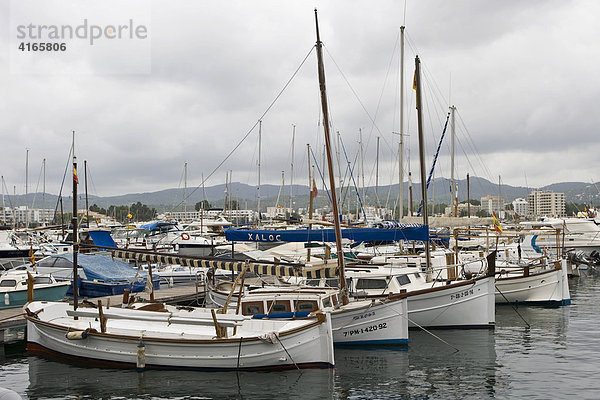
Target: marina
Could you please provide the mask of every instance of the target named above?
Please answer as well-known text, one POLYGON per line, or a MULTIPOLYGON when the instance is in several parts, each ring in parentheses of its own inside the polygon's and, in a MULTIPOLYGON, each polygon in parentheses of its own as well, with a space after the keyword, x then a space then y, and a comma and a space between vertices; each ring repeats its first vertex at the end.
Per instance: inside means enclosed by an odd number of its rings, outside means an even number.
POLYGON ((595 355, 600 351, 600 344, 596 334, 596 305, 599 300, 600 275, 584 272, 582 277, 570 279, 573 301, 569 307, 544 307, 520 306, 517 313, 509 306, 497 306, 496 330, 454 330, 436 331, 436 335, 448 343, 442 342, 424 331, 411 332, 411 342, 407 348, 336 348, 336 368, 332 370, 311 370, 272 372, 242 372, 146 371, 142 373, 119 369, 93 368, 30 355, 20 349, 6 351, 1 366, 0 387, 10 387, 24 398, 38 398, 59 399, 72 396, 99 398, 193 398, 200 393, 207 398, 246 398, 285 397, 293 399, 394 398, 476 398, 483 399, 523 397, 542 398, 570 398, 573 393, 572 384, 577 384, 577 398, 595 399, 597 386, 595 377, 600 371, 595 355))
POLYGON ((590 4, 493 5, 484 10, 469 1, 451 8, 428 2, 378 3, 360 12, 336 0, 321 3, 307 14, 304 5, 261 0, 251 5, 175 4, 137 2, 54 6, 34 0, 0 7, 9 18, 9 75, 0 73, 11 93, 1 112, 4 131, 11 132, 0 167, 0 399, 8 399, 416 399, 598 398, 600 269, 600 183, 594 183, 596 145, 590 117, 582 117, 583 102, 558 93, 565 88, 587 100, 597 94, 576 82, 586 76, 579 65, 567 68, 556 61, 581 56, 545 27, 551 21, 558 31, 576 35, 592 66, 594 49, 581 39, 599 30, 580 16, 595 15, 590 4), (35 191, 30 183, 30 152, 42 161, 35 191), (16 145, 25 147, 24 190, 16 156, 16 145), (561 52, 549 57, 543 51, 549 43, 561 52), (526 84, 519 96, 504 90, 526 84), (32 113, 23 115, 23 94, 32 113), (569 112, 557 112, 568 97, 569 112))

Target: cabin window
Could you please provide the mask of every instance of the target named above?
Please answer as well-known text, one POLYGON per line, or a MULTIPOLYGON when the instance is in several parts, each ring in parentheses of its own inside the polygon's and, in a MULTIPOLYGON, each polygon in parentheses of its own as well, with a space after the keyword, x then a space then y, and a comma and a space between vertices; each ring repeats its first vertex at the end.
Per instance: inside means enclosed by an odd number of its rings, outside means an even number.
POLYGON ((332 302, 330 297, 326 297, 322 299, 323 305, 323 307, 330 307, 332 306, 332 302))
POLYGON ((338 305, 338 299, 337 295, 332 295, 331 298, 333 302, 334 307, 338 305))
POLYGON ((406 275, 398 275, 400 276, 396 276, 396 279, 400 286, 405 285, 406 285, 411 283, 410 278, 406 275))
POLYGON ((357 278, 356 288, 357 290, 362 289, 383 289, 387 288, 387 283, 385 279, 371 279, 359 278, 358 280, 357 278))
POLYGON ((35 277, 34 280, 34 284, 51 284, 52 282, 50 278, 48 277, 35 277))
POLYGON ((318 309, 318 305, 317 301, 305 300, 298 300, 300 301, 296 301, 296 311, 305 311, 310 312, 314 311, 318 309))
POLYGON ((15 287, 17 283, 17 281, 13 279, 6 279, 1 281, 0 282, 0 287, 15 287))
POLYGON ((332 287, 336 288, 339 287, 339 281, 337 278, 333 278, 331 279, 326 279, 326 286, 328 287, 332 287))
POLYGON ((290 312, 291 310, 290 302, 288 301, 283 301, 279 300, 281 301, 268 301, 267 304, 268 312, 271 313, 275 313, 290 312))
POLYGON ((311 286, 316 286, 316 287, 320 286, 320 280, 318 279, 311 279, 306 281, 306 285, 311 286))
POLYGON ((243 302, 242 305, 242 314, 244 315, 248 315, 263 314, 264 310, 263 303, 258 301, 256 302, 243 302))

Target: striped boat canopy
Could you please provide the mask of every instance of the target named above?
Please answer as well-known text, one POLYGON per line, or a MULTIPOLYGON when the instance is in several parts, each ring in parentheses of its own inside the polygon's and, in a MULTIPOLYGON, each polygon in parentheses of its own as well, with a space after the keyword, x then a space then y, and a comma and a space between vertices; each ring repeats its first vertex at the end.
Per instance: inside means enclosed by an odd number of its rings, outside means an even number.
POLYGON ((308 279, 331 278, 337 277, 337 264, 313 266, 298 264, 271 264, 252 261, 233 261, 213 259, 204 259, 183 257, 151 253, 127 251, 128 250, 112 250, 112 254, 114 258, 126 260, 133 260, 145 263, 156 263, 177 264, 188 267, 209 268, 222 269, 231 271, 241 273, 247 265, 248 271, 260 275, 286 276, 303 277, 308 279))

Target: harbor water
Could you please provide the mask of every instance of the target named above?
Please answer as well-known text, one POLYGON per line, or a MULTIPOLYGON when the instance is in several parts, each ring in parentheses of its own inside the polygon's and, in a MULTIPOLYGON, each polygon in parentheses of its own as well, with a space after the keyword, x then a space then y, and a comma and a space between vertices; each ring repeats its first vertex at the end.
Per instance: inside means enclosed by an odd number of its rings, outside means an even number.
POLYGON ((65 399, 79 398, 128 399, 349 399, 501 399, 518 398, 539 399, 560 398, 599 399, 600 353, 599 315, 600 293, 600 272, 583 271, 580 278, 570 278, 572 304, 564 307, 496 306, 496 330, 470 330, 410 331, 410 345, 406 348, 335 348, 336 368, 297 370, 277 372, 239 372, 153 371, 138 372, 131 370, 94 368, 28 355, 22 345, 8 350, 1 361, 0 387, 12 389, 24 398, 65 399))

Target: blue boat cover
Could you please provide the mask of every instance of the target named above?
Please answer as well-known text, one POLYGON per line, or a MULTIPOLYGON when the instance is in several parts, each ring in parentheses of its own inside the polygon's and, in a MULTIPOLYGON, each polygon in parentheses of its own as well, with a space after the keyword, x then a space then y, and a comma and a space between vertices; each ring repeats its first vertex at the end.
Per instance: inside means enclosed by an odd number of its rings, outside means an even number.
MULTIPOLYGON (((230 229, 225 231, 226 239, 230 241, 247 242, 307 242, 311 241, 328 242, 335 242, 335 234, 334 229, 322 229, 276 230, 240 230, 230 229)), ((416 226, 410 226, 394 229, 362 228, 350 229, 342 229, 342 237, 358 242, 381 241, 388 241, 390 242, 403 240, 410 241, 429 241, 429 230, 427 226, 420 225, 416 226)))
MULTIPOLYGON (((117 244, 116 244, 111 236, 109 231, 103 230, 91 230, 88 232, 92 240, 96 246, 103 247, 107 247, 118 248, 117 244)), ((102 249, 98 249, 101 251, 107 251, 102 249)))
MULTIPOLYGON (((101 254, 78 254, 78 264, 83 270, 87 280, 116 281, 130 281, 136 278, 136 275, 145 277, 145 273, 141 273, 136 269, 124 262, 101 254)), ((50 257, 60 257, 65 259, 72 263, 73 261, 73 253, 68 254, 54 255, 50 257)))
POLYGON ((146 224, 140 226, 141 229, 143 229, 151 231, 165 227, 175 227, 176 223, 169 222, 157 221, 158 222, 154 222, 146 224))

